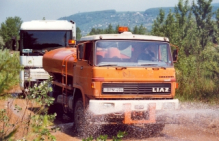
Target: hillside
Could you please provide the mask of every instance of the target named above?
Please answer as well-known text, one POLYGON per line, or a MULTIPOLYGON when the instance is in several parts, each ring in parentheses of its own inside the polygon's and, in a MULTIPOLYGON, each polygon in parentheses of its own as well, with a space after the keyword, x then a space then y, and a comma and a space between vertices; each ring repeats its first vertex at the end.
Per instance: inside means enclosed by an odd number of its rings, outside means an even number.
MULTIPOLYGON (((82 33, 82 35, 86 35, 90 32, 92 28, 106 28, 111 23, 114 28, 118 25, 128 26, 129 28, 133 29, 134 26, 140 26, 142 23, 150 32, 153 22, 159 13, 160 8, 151 8, 144 11, 130 11, 118 12, 114 10, 110 10, 100 11, 89 12, 79 13, 64 17, 59 18, 59 20, 71 20, 75 21, 77 26, 81 29, 82 33)), ((166 15, 170 10, 174 13, 174 7, 165 7, 161 9, 165 10, 166 15)), ((213 11, 216 11, 219 7, 219 3, 215 3, 211 5, 213 6, 213 11)))

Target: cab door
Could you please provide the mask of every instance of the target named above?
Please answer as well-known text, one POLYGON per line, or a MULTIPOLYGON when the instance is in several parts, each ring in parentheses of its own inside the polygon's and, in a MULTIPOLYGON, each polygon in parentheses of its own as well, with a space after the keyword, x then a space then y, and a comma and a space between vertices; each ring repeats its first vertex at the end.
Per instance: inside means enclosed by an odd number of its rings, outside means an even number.
POLYGON ((93 43, 91 42, 87 43, 83 43, 78 46, 78 60, 74 67, 74 87, 76 87, 82 90, 84 94, 89 94, 90 91, 91 93, 91 82, 92 78, 93 54, 93 43))

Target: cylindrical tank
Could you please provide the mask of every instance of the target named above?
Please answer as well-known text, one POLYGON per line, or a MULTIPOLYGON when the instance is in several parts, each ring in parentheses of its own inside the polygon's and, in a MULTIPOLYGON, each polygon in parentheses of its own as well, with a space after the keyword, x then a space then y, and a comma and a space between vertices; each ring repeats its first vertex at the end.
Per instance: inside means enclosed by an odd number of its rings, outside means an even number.
POLYGON ((53 50, 52 50, 44 54, 43 59, 43 68, 50 74, 65 74, 66 76, 66 67, 67 69, 67 75, 73 76, 73 63, 77 61, 76 56, 76 48, 61 48, 53 50))

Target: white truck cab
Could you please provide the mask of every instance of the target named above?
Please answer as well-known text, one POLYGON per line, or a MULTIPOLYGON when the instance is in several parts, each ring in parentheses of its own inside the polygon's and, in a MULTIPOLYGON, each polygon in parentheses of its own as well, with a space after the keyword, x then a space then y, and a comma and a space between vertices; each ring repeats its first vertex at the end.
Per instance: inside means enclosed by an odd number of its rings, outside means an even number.
POLYGON ((51 50, 58 48, 63 47, 68 45, 68 40, 76 40, 76 23, 67 21, 65 20, 34 20, 32 21, 23 22, 20 28, 20 60, 21 64, 24 68, 25 69, 20 72, 20 79, 21 81, 20 86, 22 90, 23 90, 29 86, 32 86, 33 84, 49 78, 49 74, 43 69, 42 64, 42 58, 45 52, 51 50))

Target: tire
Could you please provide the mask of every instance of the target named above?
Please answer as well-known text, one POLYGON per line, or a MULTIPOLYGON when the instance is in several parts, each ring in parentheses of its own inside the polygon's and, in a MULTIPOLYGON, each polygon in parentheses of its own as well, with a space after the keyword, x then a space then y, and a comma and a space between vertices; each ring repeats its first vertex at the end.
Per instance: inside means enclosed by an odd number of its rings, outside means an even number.
POLYGON ((154 124, 152 128, 153 134, 153 135, 157 135, 161 133, 163 130, 165 126, 165 124, 155 124, 155 126, 154 124))
POLYGON ((135 125, 133 129, 132 127, 131 134, 131 135, 135 137, 135 138, 139 138, 139 139, 151 137, 158 135, 159 135, 164 128, 165 126, 165 124, 145 124, 144 126, 140 127, 136 126, 135 128, 135 125))
POLYGON ((63 120, 64 111, 63 109, 63 105, 59 103, 57 103, 57 98, 59 94, 60 96, 61 91, 57 88, 60 88, 54 85, 50 86, 52 87, 53 91, 48 93, 49 96, 54 98, 55 99, 53 104, 49 106, 48 111, 49 114, 53 114, 56 113, 56 115, 55 119, 62 120, 63 120))
POLYGON ((55 103, 55 104, 49 106, 48 110, 48 114, 52 114, 56 113, 56 118, 54 119, 62 120, 63 118, 63 109, 61 104, 59 104, 55 103))
POLYGON ((150 136, 153 135, 151 136, 158 135, 161 133, 165 126, 165 124, 150 124, 152 125, 148 125, 147 128, 147 130, 152 134, 149 134, 150 136))
POLYGON ((85 113, 84 111, 83 102, 81 98, 79 98, 76 102, 74 108, 74 125, 75 129, 77 132, 79 136, 83 136, 83 133, 87 132, 85 131, 86 127, 85 113))
POLYGON ((85 138, 89 137, 91 136, 96 137, 97 132, 100 128, 100 126, 96 125, 91 123, 92 117, 91 113, 88 112, 90 111, 84 110, 83 103, 82 99, 81 98, 77 100, 74 107, 74 117, 73 115, 74 121, 74 127, 78 135, 79 136, 85 138))

